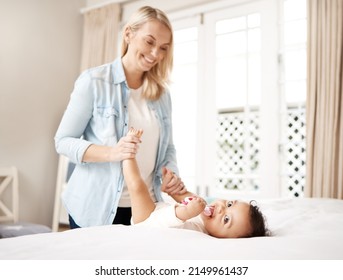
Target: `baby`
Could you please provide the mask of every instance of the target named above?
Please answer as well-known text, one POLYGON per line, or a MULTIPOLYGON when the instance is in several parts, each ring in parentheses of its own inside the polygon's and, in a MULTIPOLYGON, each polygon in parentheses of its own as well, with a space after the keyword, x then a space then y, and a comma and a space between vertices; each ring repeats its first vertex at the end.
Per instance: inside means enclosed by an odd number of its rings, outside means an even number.
MULTIPOLYGON (((132 220, 135 225, 148 225, 158 227, 172 227, 188 229, 200 231, 218 238, 234 238, 264 236, 268 235, 268 231, 266 227, 265 219, 257 206, 253 204, 237 200, 225 200, 219 199, 208 205, 206 203, 204 199, 189 192, 183 195, 175 194, 170 194, 177 203, 171 204, 160 202, 155 204, 149 194, 147 187, 140 174, 136 159, 128 159, 123 161, 123 170, 124 176, 130 195, 132 211, 132 220)), ((171 180, 173 173, 164 167, 163 172, 163 177, 162 190, 166 187, 166 183, 171 180)), ((143 131, 131 128, 127 134, 141 137, 143 131)))

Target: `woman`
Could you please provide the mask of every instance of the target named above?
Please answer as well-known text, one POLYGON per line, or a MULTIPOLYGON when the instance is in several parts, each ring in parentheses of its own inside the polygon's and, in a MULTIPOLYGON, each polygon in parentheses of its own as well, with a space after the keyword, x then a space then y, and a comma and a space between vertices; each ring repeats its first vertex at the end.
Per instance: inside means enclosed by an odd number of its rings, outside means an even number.
POLYGON ((137 159, 143 178, 150 188, 149 193, 154 201, 162 201, 161 191, 162 167, 166 166, 175 173, 174 177, 167 183, 167 193, 186 192, 184 186, 177 174, 176 153, 172 138, 171 101, 167 86, 173 62, 173 39, 172 28, 168 19, 162 11, 147 6, 140 9, 130 18, 123 31, 121 57, 111 63, 87 70, 77 79, 71 98, 55 136, 56 151, 68 157, 76 166, 65 191, 62 195, 62 199, 69 215, 70 228, 112 224, 130 224, 131 214, 130 200, 122 171, 122 160, 134 158, 141 140, 134 136, 127 136, 128 126, 141 127, 145 132, 137 159))

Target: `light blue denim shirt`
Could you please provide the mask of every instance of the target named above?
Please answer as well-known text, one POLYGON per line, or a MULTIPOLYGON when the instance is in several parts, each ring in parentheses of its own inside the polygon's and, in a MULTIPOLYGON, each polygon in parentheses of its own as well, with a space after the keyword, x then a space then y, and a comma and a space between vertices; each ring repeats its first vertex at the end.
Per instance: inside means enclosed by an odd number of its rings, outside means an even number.
MULTIPOLYGON (((68 105, 55 136, 55 144, 57 153, 64 155, 76 164, 74 171, 68 182, 67 188, 62 195, 62 199, 67 211, 79 226, 83 227, 112 224, 124 184, 121 162, 87 163, 82 162, 83 155, 88 147, 93 144, 113 146, 127 133, 129 120, 127 107, 130 93, 127 84, 121 60, 119 57, 113 63, 107 64, 87 70, 80 75, 76 82, 68 105)), ((161 172, 162 166, 166 166, 177 174, 176 153, 172 138, 172 131, 171 100, 169 92, 164 92, 158 101, 148 101, 148 108, 154 111, 160 126, 160 134, 159 143, 155 165, 153 187, 157 200, 162 201, 160 186, 162 177, 161 172)))

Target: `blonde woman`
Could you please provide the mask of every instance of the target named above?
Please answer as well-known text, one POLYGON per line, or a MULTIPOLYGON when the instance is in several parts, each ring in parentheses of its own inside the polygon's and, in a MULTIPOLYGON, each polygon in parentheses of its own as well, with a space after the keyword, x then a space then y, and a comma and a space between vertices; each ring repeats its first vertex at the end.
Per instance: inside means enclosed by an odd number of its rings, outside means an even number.
POLYGON ((130 224, 131 214, 131 202, 122 171, 122 160, 136 158, 144 181, 149 186, 149 193, 154 203, 162 200, 161 191, 162 165, 175 172, 165 183, 169 194, 185 193, 186 189, 178 175, 175 149, 172 136, 171 100, 167 87, 173 63, 173 31, 167 16, 161 10, 146 6, 139 9, 130 19, 123 30, 121 56, 111 63, 87 70, 77 79, 68 105, 55 136, 55 144, 57 152, 68 157, 76 166, 66 189, 61 197, 68 213, 71 228, 113 224, 130 224), (142 128, 145 132, 142 141, 137 137, 126 134, 130 126, 142 128), (140 153, 136 155, 139 146, 140 153))

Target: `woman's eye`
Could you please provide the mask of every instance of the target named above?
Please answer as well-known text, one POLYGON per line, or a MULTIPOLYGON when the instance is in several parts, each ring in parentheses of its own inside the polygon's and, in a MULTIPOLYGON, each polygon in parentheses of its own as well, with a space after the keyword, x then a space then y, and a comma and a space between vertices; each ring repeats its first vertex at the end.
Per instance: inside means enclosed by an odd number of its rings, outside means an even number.
POLYGON ((149 41, 149 40, 145 42, 149 45, 153 45, 153 41, 149 41))
POLYGON ((233 202, 232 201, 228 201, 227 203, 227 207, 231 207, 233 204, 233 202))
POLYGON ((228 223, 230 220, 229 216, 225 215, 224 220, 224 224, 228 223))
POLYGON ((167 51, 168 49, 168 47, 162 47, 161 50, 163 51, 167 51))

